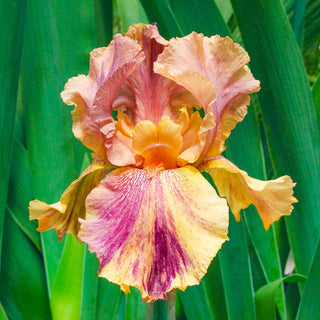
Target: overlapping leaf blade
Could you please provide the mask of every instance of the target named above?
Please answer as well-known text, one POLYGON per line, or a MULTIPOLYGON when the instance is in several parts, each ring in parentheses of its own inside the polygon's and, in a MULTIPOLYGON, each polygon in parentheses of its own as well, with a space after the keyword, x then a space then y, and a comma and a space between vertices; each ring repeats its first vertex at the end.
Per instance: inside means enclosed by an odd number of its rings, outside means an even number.
POLYGON ((252 70, 261 81, 262 89, 259 96, 276 176, 289 173, 297 183, 295 193, 299 201, 295 211, 287 221, 289 236, 295 258, 297 269, 300 273, 306 274, 311 261, 319 231, 319 211, 320 201, 318 184, 319 178, 319 167, 318 162, 320 149, 319 134, 311 95, 299 49, 292 32, 289 22, 280 2, 276 0, 267 1, 245 1, 233 0, 232 2, 240 27, 245 45, 251 57, 252 70))
MULTIPOLYGON (((227 21, 232 30, 237 30, 236 18, 251 58, 251 67, 256 77, 262 81, 263 90, 260 98, 265 128, 270 146, 275 175, 290 174, 298 184, 296 194, 300 202, 293 217, 287 220, 289 238, 299 271, 308 274, 312 257, 313 262, 298 315, 299 320, 307 315, 310 319, 318 316, 314 298, 320 294, 316 287, 319 271, 317 255, 313 258, 320 222, 316 214, 319 210, 319 191, 316 187, 319 176, 319 117, 317 123, 300 54, 287 18, 278 0, 250 1, 232 0, 236 15, 232 17, 229 2, 217 1, 222 15, 213 1, 203 1, 137 0, 129 3, 121 0, 115 2, 102 0, 65 2, 58 0, 47 2, 29 0, 26 32, 27 42, 24 47, 22 80, 23 106, 21 110, 27 134, 27 145, 24 141, 24 128, 18 124, 16 131, 19 138, 14 141, 14 160, 11 165, 10 192, 6 225, 6 241, 2 258, 5 267, 1 275, 1 303, 0 318, 22 318, 29 316, 36 319, 39 313, 43 319, 50 319, 49 296, 53 310, 61 308, 60 300, 65 298, 67 308, 76 319, 136 319, 145 317, 147 307, 136 290, 126 297, 116 285, 97 277, 98 262, 95 256, 88 253, 83 259, 83 246, 69 241, 58 245, 54 231, 42 236, 42 249, 32 223, 27 222, 25 207, 34 190, 36 197, 52 203, 57 201, 65 187, 77 176, 83 163, 84 148, 72 136, 70 110, 60 102, 59 95, 67 78, 88 72, 88 54, 94 46, 108 45, 112 32, 112 15, 119 12, 124 33, 130 24, 140 22, 157 22, 161 34, 166 37, 183 36, 194 30, 209 36, 218 33, 223 36, 228 34, 227 21), (26 268, 28 277, 32 268, 41 276, 35 282, 38 292, 32 284, 23 287, 24 275, 12 278, 19 262, 26 268), (35 317, 28 301, 41 294, 42 306, 35 317), (77 266, 78 272, 72 290, 68 293, 68 273, 77 266), (22 261, 16 245, 26 252, 28 259, 22 261), (28 297, 23 301, 18 290, 28 297), (47 271, 48 288, 44 278, 47 271), (42 253, 45 265, 40 261, 42 253)), ((177 316, 181 319, 209 318, 220 319, 255 319, 253 299, 253 276, 255 289, 264 283, 281 279, 289 249, 282 222, 265 233, 254 208, 249 208, 244 214, 240 225, 232 221, 229 234, 231 241, 225 245, 199 286, 191 287, 184 293, 179 293, 177 316), (247 245, 247 237, 252 251, 250 257, 247 245)), ((262 153, 260 130, 256 115, 250 106, 248 117, 232 133, 228 148, 227 157, 256 178, 266 179, 263 159, 266 155, 268 177, 274 175, 267 154, 262 153)), ((316 15, 320 6, 317 0, 306 1, 284 1, 287 6, 297 38, 304 34, 304 51, 319 39, 316 31, 318 27, 316 15), (304 19, 304 30, 301 23, 304 19)), ((1 120, 1 130, 5 129, 1 143, 1 169, 5 174, 2 197, 6 198, 9 162, 3 160, 11 155, 14 108, 10 108, 1 120)), ((300 297, 296 286, 289 286, 286 291, 287 308, 283 289, 279 294, 277 304, 281 319, 293 319, 300 297)), ((12 34, 5 32, 2 37, 12 37, 22 25, 25 1, 13 1, 11 10, 21 17, 12 34)), ((11 77, 5 79, 13 85, 9 100, 15 103, 19 62, 10 69, 11 77)), ((150 313, 154 319, 167 318, 166 302, 157 302, 150 313)), ((16 38, 16 51, 9 57, 17 62, 22 38, 16 38)), ((319 80, 313 88, 315 106, 318 100, 319 80)), ((61 310, 53 314, 58 319, 65 312, 61 310)), ((234 32, 236 39, 241 42, 240 35, 234 32)), ((8 87, 2 87, 3 92, 7 92, 8 87)), ((4 60, 4 68, 9 60, 4 60)), ((255 104, 259 115, 259 105, 255 104)))
MULTIPOLYGON (((2 239, 2 235, 5 213, 9 174, 10 170, 14 128, 17 99, 18 83, 20 68, 20 63, 23 40, 23 30, 25 21, 26 9, 26 0, 15 0, 7 2, 5 1, 0 3, 0 30, 1 28, 0 39, 1 44, 0 51, 0 91, 1 95, 0 110, 0 200, 0 256, 1 258, 2 239)), ((1 267, 1 259, 0 261, 0 269, 1 267)))

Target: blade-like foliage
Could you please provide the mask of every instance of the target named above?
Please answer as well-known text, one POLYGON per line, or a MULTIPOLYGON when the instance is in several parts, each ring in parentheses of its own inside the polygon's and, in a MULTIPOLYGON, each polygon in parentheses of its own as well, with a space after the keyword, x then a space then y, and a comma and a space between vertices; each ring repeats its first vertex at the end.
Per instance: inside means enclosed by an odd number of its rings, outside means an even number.
MULTIPOLYGON (((0 91, 1 96, 0 109, 0 198, 0 255, 1 257, 2 239, 2 235, 8 189, 8 182, 11 163, 11 157, 13 136, 17 101, 18 82, 20 69, 20 63, 23 38, 23 33, 26 11, 26 0, 14 0, 9 2, 5 1, 0 3, 0 27, 1 31, 0 36, 0 84, 1 82, 0 91)), ((1 269, 1 260, 0 267, 1 269)))
MULTIPOLYGON (((316 319, 320 317, 319 304, 320 246, 318 242, 320 227, 320 168, 319 164, 320 146, 320 102, 319 0, 225 0, 186 1, 182 0, 121 0, 67 1, 14 0, 0 4, 1 43, 0 54, 2 100, 0 114, 0 252, 1 259, 0 290, 0 319, 120 319, 213 319, 217 320, 268 319, 316 319), (187 288, 186 292, 169 293, 169 301, 142 302, 140 292, 134 288, 126 296, 118 286, 97 275, 99 260, 69 234, 60 244, 53 230, 40 235, 36 230, 36 221, 28 221, 28 202, 35 198, 51 203, 58 202, 63 191, 90 162, 89 151, 72 136, 71 108, 63 104, 59 95, 68 78, 89 72, 89 52, 97 46, 107 46, 115 32, 126 32, 130 24, 156 22, 161 35, 167 38, 184 36, 194 31, 210 35, 232 36, 233 40, 244 45, 251 59, 250 67, 255 77, 261 81, 261 93, 253 96, 245 120, 236 126, 227 142, 225 156, 251 176, 263 180, 289 174, 297 184, 294 190, 299 201, 292 215, 275 223, 266 233, 254 206, 242 211, 240 224, 230 214, 229 241, 225 243, 199 285, 187 288), (297 279, 289 274, 295 270, 308 277, 304 286, 283 281, 297 279), (2 230, 4 234, 3 251, 1 255, 2 230), (311 92, 308 77, 314 85, 311 92)), ((212 178, 204 174, 213 186, 212 178)))
POLYGON ((318 237, 320 220, 319 216, 320 202, 318 182, 320 178, 320 169, 318 163, 320 148, 319 133, 312 98, 300 52, 293 34, 287 17, 279 1, 275 0, 265 1, 246 1, 232 0, 233 5, 239 24, 245 45, 251 57, 251 65, 254 73, 261 80, 262 88, 259 96, 274 167, 276 174, 290 174, 297 183, 295 193, 300 202, 291 217, 287 219, 288 232, 297 268, 300 273, 306 274, 311 261, 316 241, 318 237))

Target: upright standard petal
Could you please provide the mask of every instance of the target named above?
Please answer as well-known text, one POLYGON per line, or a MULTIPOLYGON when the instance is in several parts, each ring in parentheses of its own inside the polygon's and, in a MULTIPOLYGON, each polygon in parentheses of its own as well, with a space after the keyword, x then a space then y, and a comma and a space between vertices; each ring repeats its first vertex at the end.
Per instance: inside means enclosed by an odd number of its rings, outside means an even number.
POLYGON ((81 219, 80 239, 88 243, 90 251, 96 252, 100 262, 99 275, 121 286, 122 290, 129 293, 129 286, 137 287, 141 292, 144 301, 151 301, 166 298, 166 293, 175 288, 179 288, 183 290, 188 286, 198 284, 205 273, 212 259, 216 255, 222 244, 227 239, 228 223, 228 208, 224 199, 219 198, 214 190, 196 169, 190 166, 176 169, 159 171, 151 171, 127 167, 115 170, 106 176, 99 186, 90 193, 86 201, 87 211, 86 221, 81 219))
POLYGON ((183 38, 170 39, 169 44, 158 58, 154 65, 154 71, 173 80, 187 89, 200 101, 206 112, 210 110, 213 112, 216 123, 215 134, 207 144, 205 152, 209 152, 209 147, 211 156, 219 155, 224 149, 224 140, 229 136, 231 131, 235 126, 237 122, 242 121, 246 113, 250 99, 248 94, 260 90, 259 81, 255 80, 246 64, 249 62, 249 57, 245 50, 239 45, 233 42, 229 37, 223 38, 217 35, 213 36, 209 38, 194 32, 183 38))
POLYGON ((60 201, 54 204, 50 205, 44 202, 37 200, 31 201, 29 205, 30 220, 37 219, 39 220, 38 228, 37 231, 43 232, 54 228, 57 233, 59 241, 62 239, 66 232, 73 234, 77 239, 80 226, 78 219, 81 218, 85 218, 85 200, 90 191, 99 183, 107 171, 111 168, 110 164, 103 161, 93 163, 81 174, 79 178, 72 182, 62 195, 60 201))
POLYGON ((131 115, 131 120, 134 125, 141 121, 146 120, 152 121, 156 126, 163 116, 168 116, 175 121, 175 111, 172 107, 174 102, 189 101, 191 105, 195 98, 190 99, 190 96, 186 90, 173 81, 154 72, 153 65, 157 58, 162 52, 169 42, 161 37, 155 24, 151 25, 139 24, 130 27, 125 36, 135 40, 141 45, 144 53, 145 59, 133 73, 128 77, 121 91, 125 93, 125 99, 121 100, 119 96, 115 102, 118 108, 122 107, 128 110, 131 115))
POLYGON ((228 160, 220 156, 215 159, 208 161, 201 166, 199 170, 206 171, 211 175, 220 195, 226 198, 233 213, 238 222, 240 219, 240 210, 246 208, 251 204, 255 205, 263 223, 265 229, 267 230, 273 222, 278 220, 281 216, 290 215, 293 209, 292 204, 298 202, 293 195, 293 188, 295 184, 289 176, 283 176, 277 179, 268 181, 262 181, 249 177, 246 172, 241 170, 228 160))
POLYGON ((63 101, 67 104, 76 106, 72 112, 73 118, 73 131, 75 136, 88 148, 96 152, 100 158, 106 158, 106 150, 110 145, 110 141, 114 134, 114 126, 110 125, 113 121, 111 114, 113 103, 119 91, 125 80, 142 61, 144 56, 140 45, 130 38, 120 35, 116 35, 108 47, 104 48, 98 48, 92 51, 90 55, 90 71, 88 76, 82 75, 70 79, 65 86, 65 90, 61 94, 63 101))

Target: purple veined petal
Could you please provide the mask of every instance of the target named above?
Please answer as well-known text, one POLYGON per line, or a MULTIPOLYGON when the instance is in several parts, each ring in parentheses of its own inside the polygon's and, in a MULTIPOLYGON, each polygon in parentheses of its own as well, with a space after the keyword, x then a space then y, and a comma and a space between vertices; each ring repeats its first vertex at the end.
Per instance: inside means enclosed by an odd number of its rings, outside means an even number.
POLYGON ((148 302, 166 298, 166 293, 175 288, 179 288, 183 290, 188 286, 198 284, 205 273, 211 261, 227 238, 228 226, 228 208, 225 200, 218 197, 215 191, 203 177, 198 170, 190 166, 176 169, 159 171, 150 171, 128 167, 115 170, 106 176, 99 186, 92 191, 87 199, 87 219, 81 221, 80 239, 88 243, 91 251, 96 253, 100 261, 99 276, 104 277, 110 281, 119 284, 124 291, 129 292, 129 286, 137 287, 141 292, 143 300, 148 302))

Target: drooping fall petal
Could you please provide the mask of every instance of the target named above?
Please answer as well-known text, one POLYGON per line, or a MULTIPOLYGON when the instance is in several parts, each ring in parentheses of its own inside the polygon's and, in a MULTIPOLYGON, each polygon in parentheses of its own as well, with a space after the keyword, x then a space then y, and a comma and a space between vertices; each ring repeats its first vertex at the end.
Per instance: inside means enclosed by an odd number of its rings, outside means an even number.
POLYGON ((265 229, 267 230, 273 222, 278 220, 281 216, 290 215, 293 209, 292 204, 298 201, 293 196, 293 188, 295 184, 289 176, 283 176, 275 180, 263 181, 249 177, 245 171, 241 170, 228 160, 221 156, 208 161, 201 166, 200 170, 208 172, 212 177, 220 196, 225 197, 237 221, 240 221, 240 210, 246 208, 251 204, 255 205, 263 223, 265 229))
POLYGON ((57 233, 59 241, 62 239, 66 232, 70 233, 77 237, 80 226, 78 218, 85 218, 85 200, 90 191, 99 183, 107 171, 111 168, 110 164, 103 161, 93 163, 81 174, 79 178, 72 182, 62 195, 59 202, 50 205, 44 202, 37 200, 31 201, 29 205, 30 220, 37 219, 39 220, 38 228, 37 231, 43 232, 54 228, 57 233))
POLYGON ((214 190, 202 176, 198 170, 190 166, 181 168, 156 172, 127 167, 115 170, 109 174, 105 178, 89 195, 86 202, 87 210, 86 220, 81 220, 80 239, 88 243, 91 251, 96 253, 100 261, 99 275, 113 282, 121 285, 122 290, 129 292, 129 286, 137 287, 141 292, 143 300, 148 301, 166 298, 166 293, 175 288, 179 288, 183 290, 188 286, 198 284, 205 273, 212 259, 227 238, 228 220, 228 208, 224 199, 219 198, 214 190))

